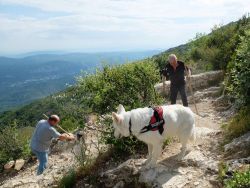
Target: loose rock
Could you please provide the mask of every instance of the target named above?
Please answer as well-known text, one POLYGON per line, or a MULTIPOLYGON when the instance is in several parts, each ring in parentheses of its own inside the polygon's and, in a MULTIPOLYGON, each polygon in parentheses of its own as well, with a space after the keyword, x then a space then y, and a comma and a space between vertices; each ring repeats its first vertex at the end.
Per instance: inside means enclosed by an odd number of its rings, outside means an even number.
POLYGON ((25 162, 25 160, 21 159, 17 159, 19 160, 16 160, 14 169, 18 171, 24 166, 25 162))
POLYGON ((7 170, 11 169, 14 165, 15 163, 15 161, 13 160, 11 161, 10 161, 4 165, 4 169, 7 170))

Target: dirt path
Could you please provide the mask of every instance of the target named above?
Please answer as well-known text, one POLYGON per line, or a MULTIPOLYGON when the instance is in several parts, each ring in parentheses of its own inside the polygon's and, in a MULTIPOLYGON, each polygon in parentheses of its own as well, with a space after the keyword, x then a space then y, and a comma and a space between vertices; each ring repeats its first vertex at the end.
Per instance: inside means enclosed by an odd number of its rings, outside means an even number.
MULTIPOLYGON (((172 143, 164 149, 163 154, 159 163, 160 168, 163 172, 159 173, 154 182, 156 185, 164 187, 213 187, 217 186, 217 182, 218 164, 222 157, 220 154, 219 146, 221 135, 220 126, 224 119, 216 110, 212 103, 213 99, 207 99, 201 102, 197 105, 199 112, 203 117, 196 117, 196 129, 197 139, 195 144, 189 148, 189 153, 185 157, 183 161, 179 162, 176 159, 176 157, 180 151, 181 145, 177 142, 172 143)), ((191 105, 192 110, 195 112, 194 106, 191 105)))

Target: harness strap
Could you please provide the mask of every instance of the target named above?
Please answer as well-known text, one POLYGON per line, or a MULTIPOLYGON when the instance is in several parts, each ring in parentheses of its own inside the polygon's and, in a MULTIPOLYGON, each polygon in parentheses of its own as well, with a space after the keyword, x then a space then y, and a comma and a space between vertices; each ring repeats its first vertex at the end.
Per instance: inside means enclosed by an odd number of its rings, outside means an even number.
POLYGON ((160 116, 157 110, 155 109, 157 108, 153 108, 154 112, 154 116, 156 121, 155 123, 148 123, 150 124, 146 126, 141 129, 140 133, 144 133, 150 131, 154 131, 158 130, 160 134, 162 134, 164 130, 163 124, 164 126, 165 121, 162 117, 161 119, 160 116))
POLYGON ((132 129, 131 131, 132 124, 131 119, 130 117, 129 124, 129 132, 131 136, 132 134, 132 129))

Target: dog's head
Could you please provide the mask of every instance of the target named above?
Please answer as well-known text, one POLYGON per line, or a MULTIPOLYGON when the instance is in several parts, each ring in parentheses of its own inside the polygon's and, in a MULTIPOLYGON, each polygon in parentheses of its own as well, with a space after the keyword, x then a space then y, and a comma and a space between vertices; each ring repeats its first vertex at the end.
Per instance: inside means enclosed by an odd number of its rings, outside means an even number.
POLYGON ((124 117, 125 113, 126 112, 124 106, 120 104, 118 107, 118 109, 117 113, 113 112, 112 113, 113 122, 114 132, 114 136, 117 138, 124 136, 126 137, 130 135, 129 131, 128 126, 125 125, 124 117))

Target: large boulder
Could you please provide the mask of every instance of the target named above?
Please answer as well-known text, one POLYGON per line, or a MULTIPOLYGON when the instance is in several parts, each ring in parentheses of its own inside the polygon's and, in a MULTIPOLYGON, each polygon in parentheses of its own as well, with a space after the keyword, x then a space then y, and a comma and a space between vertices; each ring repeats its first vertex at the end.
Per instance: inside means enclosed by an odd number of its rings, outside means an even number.
POLYGON ((234 154, 231 156, 235 157, 239 156, 241 157, 245 156, 249 156, 250 152, 250 130, 249 132, 239 137, 234 139, 231 143, 225 145, 224 148, 225 152, 229 154, 234 154))

